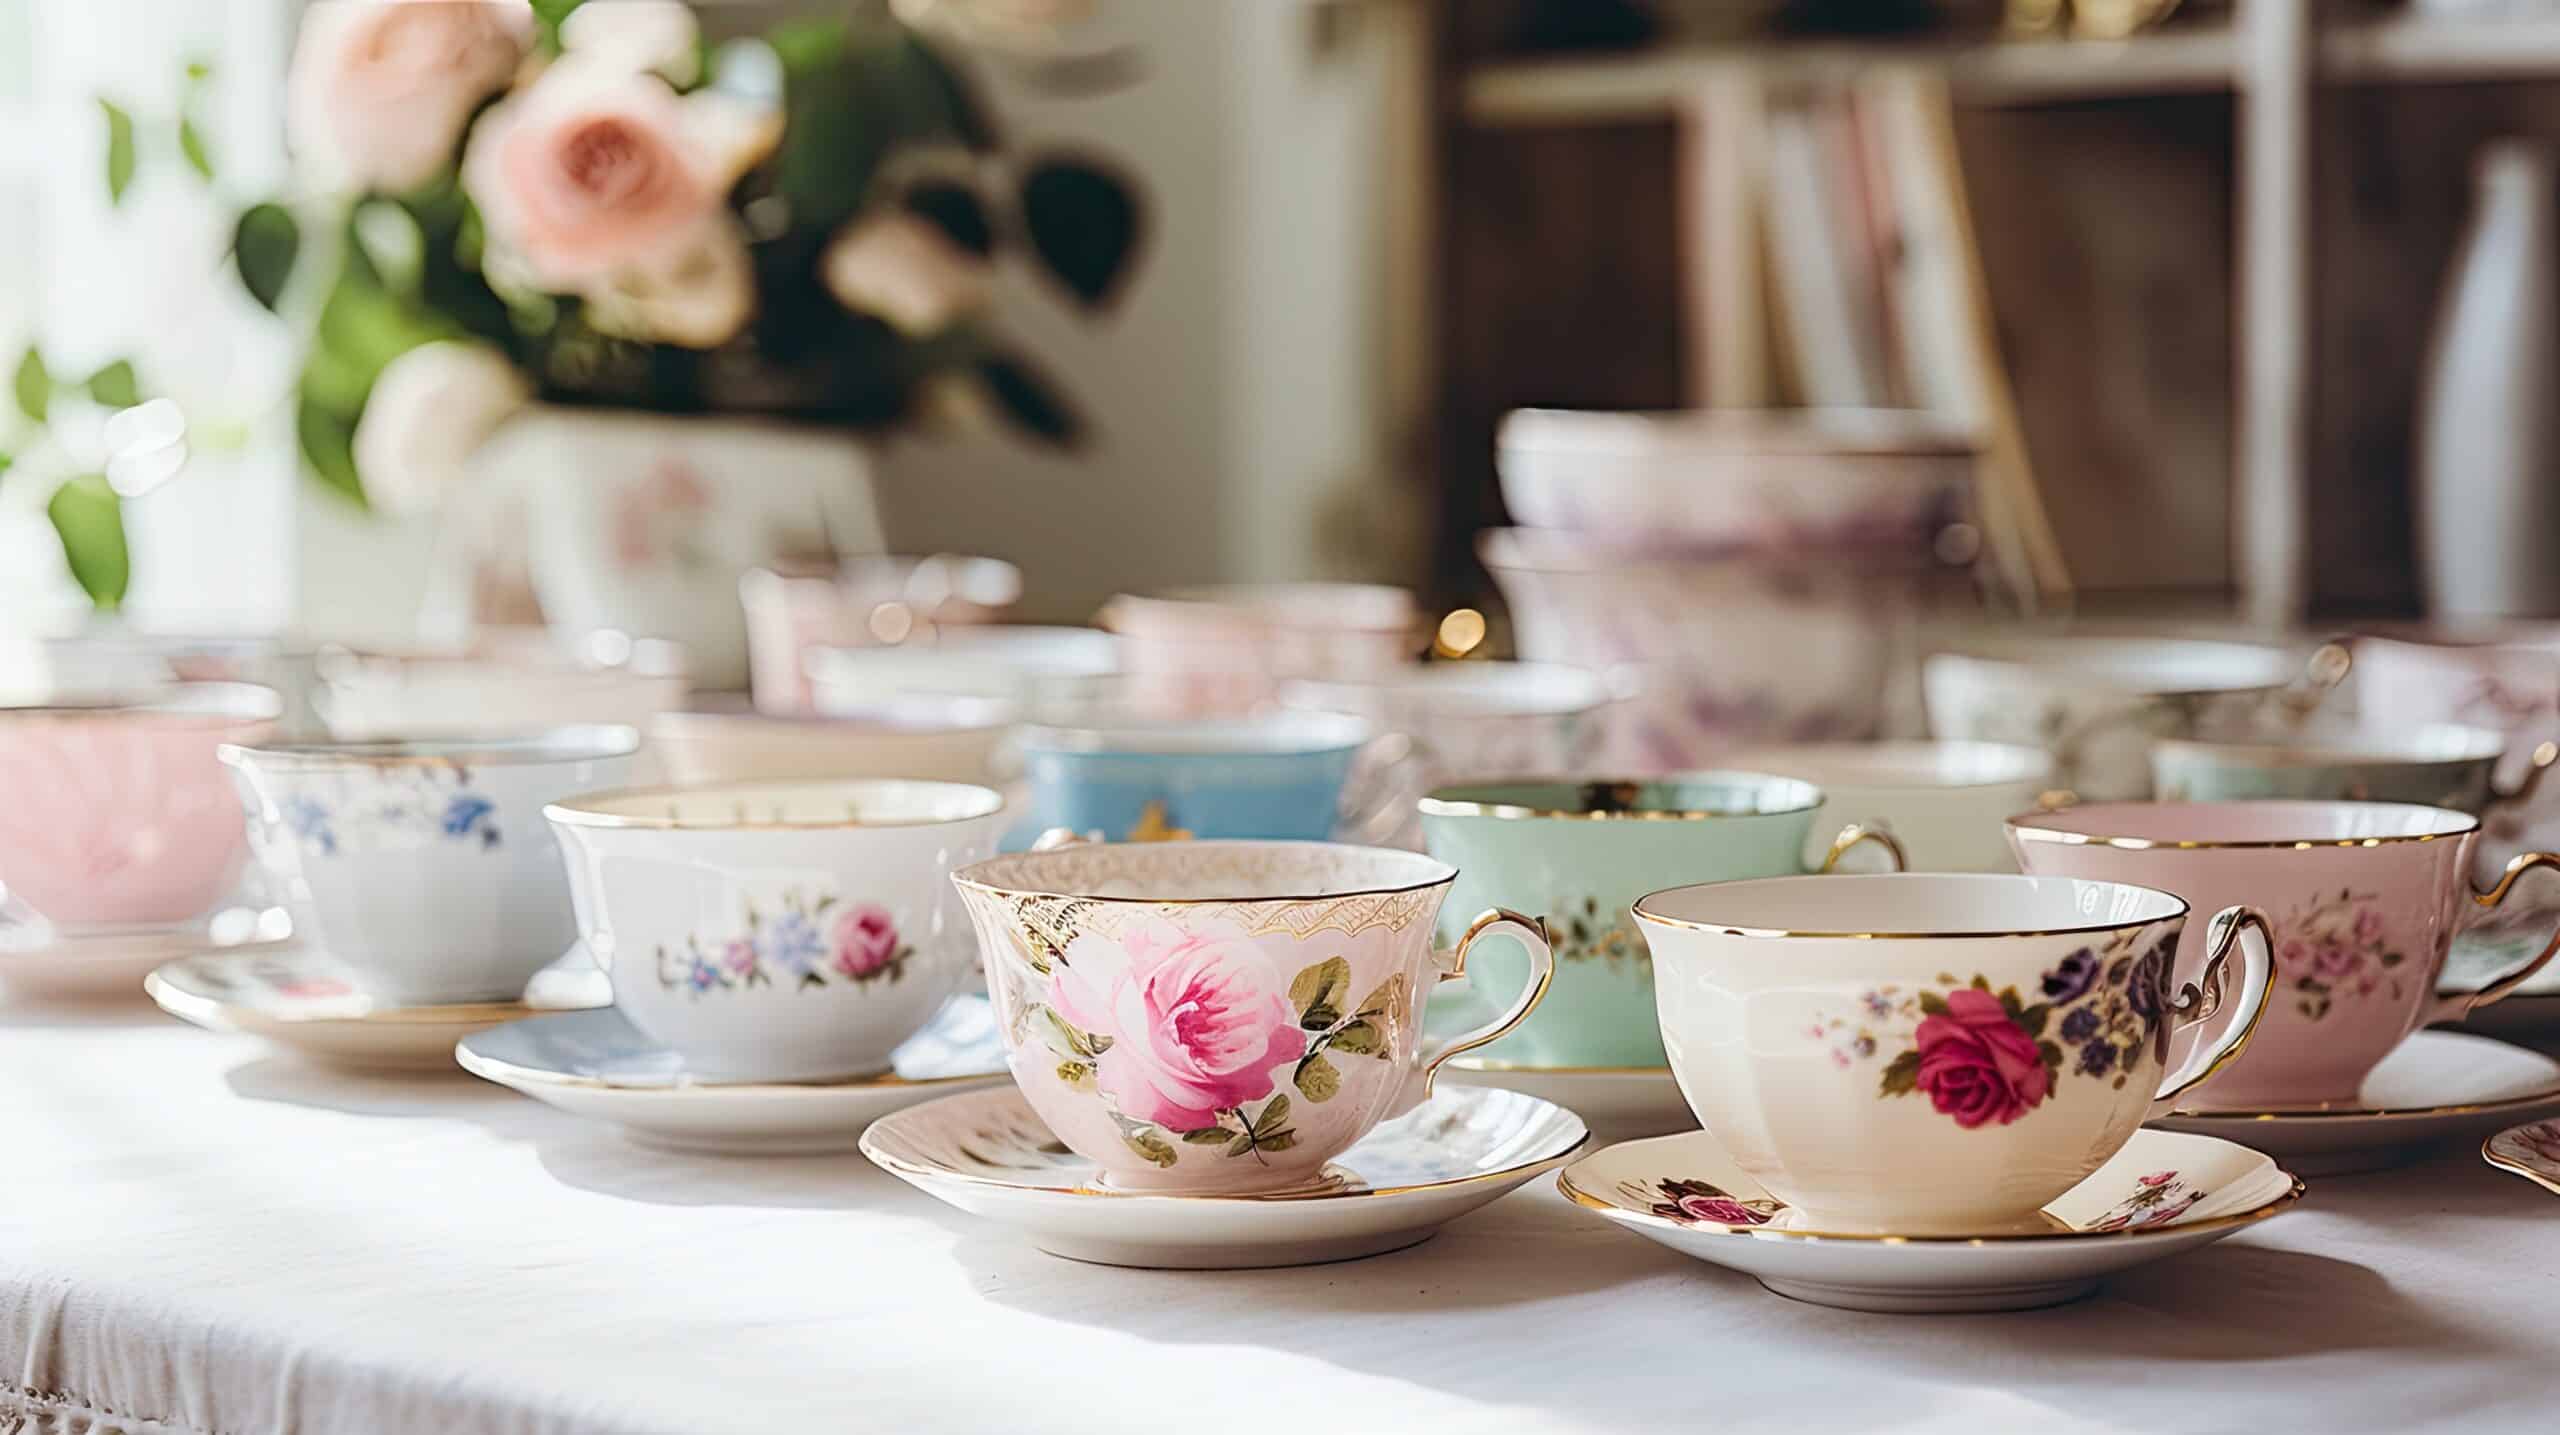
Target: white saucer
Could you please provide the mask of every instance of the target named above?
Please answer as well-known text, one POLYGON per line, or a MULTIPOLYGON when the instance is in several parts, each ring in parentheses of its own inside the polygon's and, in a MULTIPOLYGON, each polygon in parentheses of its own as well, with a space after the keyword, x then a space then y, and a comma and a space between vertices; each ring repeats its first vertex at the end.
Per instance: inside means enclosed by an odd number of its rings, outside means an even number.
POLYGON ((606 977, 590 966, 554 966, 537 974, 522 1001, 402 1007, 379 1002, 363 990, 362 978, 325 954, 291 946, 279 951, 194 957, 162 965, 144 978, 144 990, 165 1012, 210 1030, 247 1032, 321 1064, 370 1070, 451 1071, 454 1043, 462 1036, 545 1011, 577 1010, 610 1001, 606 977))
POLYGON ((1008 1077, 990 1006, 983 996, 959 996, 894 1054, 895 1071, 871 1078, 813 1083, 699 1082, 684 1072, 681 1057, 649 1040, 612 1008, 516 1020, 463 1038, 452 1050, 453 1059, 469 1072, 572 1114, 612 1123, 637 1145, 684 1152, 747 1155, 849 1151, 872 1120, 922 1100, 1002 1080, 1008 1077))
POLYGON ((2443 1142, 2472 1138, 2524 1120, 2560 1112, 2560 1061, 2481 1035, 2427 1029, 2413 1034, 2367 1076, 2355 1104, 2261 1112, 2177 1112, 2152 1124, 2165 1129, 2226 1137, 2268 1152, 2307 1174, 2337 1174, 2380 1169, 2412 1160, 2443 1142))
POLYGON ((2522 1177, 2560 1195, 2560 1121, 2540 1121, 2508 1128, 2493 1135, 2483 1143, 2483 1158, 2491 1165, 2522 1177))
MULTIPOLYGON (((2528 924, 2507 923, 2477 926, 2455 939, 2438 982, 2439 993, 2453 996, 2477 991, 2531 959, 2550 936, 2555 917, 2546 915, 2528 924)), ((2506 999, 2468 1014, 2460 1023, 2462 1030, 2506 1038, 2529 1038, 2560 1033, 2560 960, 2556 960, 2506 999)))
POLYGON ((2302 1194, 2302 1183, 2259 1152, 2219 1139, 2142 1130, 2102 1168, 2044 1208, 2052 1228, 1949 1236, 1825 1233, 1794 1228, 1794 1213, 1739 1168, 1714 1136, 1704 1131, 1623 1143, 1576 1162, 1559 1175, 1558 1187, 1570 1202, 1685 1254, 1750 1274, 1776 1294, 1820 1305, 1887 1313, 1963 1312, 2024 1309, 2063 1303, 2090 1293, 2104 1275, 2201 1246, 2283 1210, 2302 1194), (1733 1225, 1704 1218, 1731 1212, 1733 1225))
POLYGON ((1698 1124, 1668 1067, 1533 1067, 1460 1056, 1441 1069, 1443 1082, 1509 1090, 1551 1102, 1581 1116, 1593 1129, 1616 1135, 1647 1135, 1693 1130, 1698 1124))
POLYGON ((1064 1148, 1014 1087, 943 1098, 881 1120, 862 1138, 861 1149, 873 1162, 940 1200, 987 1219, 1019 1228, 1045 1252, 1100 1264, 1169 1269, 1228 1269, 1302 1265, 1374 1255, 1417 1244, 1458 1218, 1569 1159, 1589 1138, 1582 1120, 1550 1103, 1512 1092, 1455 1086, 1442 1089, 1415 1111, 1380 1125, 1326 1168, 1341 1184, 1329 1190, 1268 1196, 1153 1195, 1101 1188, 1095 1166, 1064 1148))
POLYGON ((169 925, 56 929, 40 923, 0 920, 0 987, 17 996, 89 1001, 139 997, 149 972, 174 960, 213 952, 232 953, 266 952, 281 949, 290 939, 292 923, 280 907, 256 911, 241 907, 202 921, 169 925))

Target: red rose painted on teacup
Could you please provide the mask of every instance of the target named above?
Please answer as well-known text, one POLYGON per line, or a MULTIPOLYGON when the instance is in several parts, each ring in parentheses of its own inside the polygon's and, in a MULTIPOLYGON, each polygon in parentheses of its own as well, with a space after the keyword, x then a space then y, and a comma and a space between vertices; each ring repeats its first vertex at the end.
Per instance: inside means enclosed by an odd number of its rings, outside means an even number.
POLYGON ((1274 1191, 1306 1187, 1378 1122, 1417 1105, 1438 1062, 1511 1030, 1537 1001, 1553 968, 1541 924, 1515 914, 1488 911, 1458 945, 1458 969, 1477 940, 1496 933, 1521 941, 1532 955, 1532 976, 1506 1013, 1483 1028, 1442 1044, 1423 1041, 1422 1013, 1444 971, 1432 957, 1433 919, 1456 873, 1447 864, 1413 852, 1309 842, 1210 841, 1080 846, 994 858, 956 874, 977 932, 1012 1072, 1031 1105, 1064 1144, 1095 1163, 1107 1184, 1166 1191, 1274 1191))

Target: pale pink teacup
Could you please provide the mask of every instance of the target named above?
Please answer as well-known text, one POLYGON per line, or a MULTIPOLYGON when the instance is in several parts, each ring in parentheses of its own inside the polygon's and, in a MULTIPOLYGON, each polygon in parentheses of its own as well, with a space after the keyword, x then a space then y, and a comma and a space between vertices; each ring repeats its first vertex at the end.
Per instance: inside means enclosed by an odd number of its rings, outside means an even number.
MULTIPOLYGON (((2516 857, 2493 888, 2474 893, 2468 876, 2481 821, 2463 812, 2415 805, 2344 801, 2250 801, 2218 803, 2103 803, 2013 817, 2006 826, 2023 869, 2030 874, 2100 879, 2165 889, 2208 911, 2244 902, 2265 912, 2275 929, 2275 992, 2244 1052, 2189 1100, 2192 1109, 2257 1111, 2353 1104, 2364 1077, 2419 1026, 2458 1018, 2509 994, 2560 951, 2559 935, 2532 962, 2477 993, 2438 997, 2437 985, 2452 939, 2470 914, 2500 904, 2522 873, 2536 866, 2560 866, 2560 857, 2538 852, 2516 857)), ((2205 958, 2192 930, 2181 942, 2177 976, 2192 980, 2205 958)))
POLYGON ((252 684, 186 683, 109 695, 63 695, 0 709, 0 880, 11 898, 59 928, 85 928, 175 924, 207 916, 234 896, 247 852, 244 814, 217 750, 226 743, 254 743, 272 732, 283 707, 275 692, 252 684))

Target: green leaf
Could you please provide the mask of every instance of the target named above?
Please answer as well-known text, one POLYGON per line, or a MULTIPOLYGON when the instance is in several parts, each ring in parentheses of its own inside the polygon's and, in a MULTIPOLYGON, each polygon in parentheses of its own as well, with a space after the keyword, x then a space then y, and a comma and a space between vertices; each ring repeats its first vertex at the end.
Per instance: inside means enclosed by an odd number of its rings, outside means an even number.
POLYGON ((1404 973, 1398 972, 1390 975, 1361 1000, 1354 1014, 1360 1017, 1394 1016, 1404 1010, 1408 980, 1404 973))
POLYGON ((1112 171, 1083 158, 1059 157, 1036 161, 1025 171, 1020 184, 1019 209, 1033 249, 1047 270, 1078 300, 1088 307, 1100 307, 1112 300, 1130 271, 1141 233, 1142 212, 1130 187, 1112 171))
POLYGON ((323 484, 359 506, 369 506, 352 455, 353 423, 316 404, 306 393, 298 403, 296 417, 297 438, 302 454, 323 484))
POLYGON ((947 180, 916 184, 908 189, 902 200, 905 209, 935 225, 958 247, 983 258, 993 252, 995 229, 979 196, 965 185, 947 180))
POLYGON ((143 402, 133 364, 120 358, 100 368, 87 379, 84 386, 90 397, 101 405, 117 409, 133 407, 143 402))
POLYGON ((130 564, 119 500, 101 475, 87 474, 65 481, 48 502, 46 512, 59 539, 71 575, 98 608, 112 610, 120 604, 129 584, 130 564))
POLYGON ((1257 1137, 1255 1144, 1261 1150, 1268 1152, 1279 1152, 1291 1149, 1298 1143, 1298 1134, 1293 1130, 1279 1132, 1273 1135, 1257 1137))
POLYGON ((1970 984, 1973 989, 1986 992, 1992 990, 1986 977, 1977 973, 1970 984))
POLYGON ((1294 1077, 1294 1085, 1307 1099, 1319 1103, 1328 1101, 1339 1092, 1341 1078, 1339 1072, 1324 1055, 1319 1053, 1308 1058, 1299 1065, 1294 1077))
POLYGON ((1335 1033, 1330 1044, 1332 1050, 1382 1058, 1387 1055, 1387 1044, 1384 1032, 1374 1021, 1364 1018, 1347 1024, 1335 1033))
POLYGON ((6 453, 0 453, 0 476, 4 476, 14 464, 14 457, 6 453))
POLYGON ((54 384, 38 349, 30 345, 19 363, 13 377, 13 394, 19 410, 30 419, 42 424, 47 418, 54 384))
POLYGON ((1255 1149, 1256 1143, 1252 1135, 1238 1135, 1228 1145, 1222 1154, 1228 1157, 1241 1156, 1255 1149))
POLYGON ((977 364, 979 374, 1008 419, 1027 434, 1062 447, 1074 447, 1082 437, 1082 422, 1042 374, 1020 357, 1000 354, 984 357, 977 364))
POLYGON ((1235 1137, 1235 1133, 1229 1128, 1222 1126, 1214 1126, 1188 1132, 1182 1133, 1182 1139, 1186 1144, 1203 1145, 1215 1145, 1224 1143, 1235 1137))
POLYGON ((1918 997, 1918 1007, 1924 1015, 1944 1015, 1947 1011, 1947 1005, 1943 996, 1933 992, 1922 991, 1918 997))
POLYGON ((299 227, 289 211, 274 203, 261 203, 243 213, 234 231, 233 258, 244 287, 258 303, 272 312, 277 310, 297 257, 300 244, 299 227))
POLYGON ((1291 1109, 1290 1100, 1285 1094, 1273 1096, 1251 1122, 1250 1130, 1258 1138, 1264 1134, 1282 1129, 1285 1125, 1291 1109))
POLYGON ((1123 1139, 1129 1148, 1143 1159, 1160 1168, 1171 1168, 1179 1158, 1176 1150, 1158 1134, 1150 1130, 1126 1134, 1123 1139))
POLYGON ((2050 1071, 2058 1073, 2062 1062, 2063 1054, 2059 1046, 2053 1041, 2047 1040, 2038 1042, 2037 1049, 2044 1064, 2050 1071))
POLYGON ((537 42, 544 54, 558 55, 561 51, 560 29, 570 13, 578 8, 583 0, 530 0, 535 17, 537 42))
POLYGON ((202 84, 210 79, 213 73, 212 62, 200 57, 189 60, 184 66, 184 75, 191 88, 202 84))
POLYGON ((2403 953, 2395 950, 2390 950, 2383 953, 2380 958, 2380 964, 2386 969, 2396 968, 2404 963, 2405 957, 2403 953))
POLYGON ((192 115, 181 114, 178 124, 177 137, 181 153, 187 163, 204 181, 211 182, 215 177, 215 169, 208 146, 192 115))
POLYGON ((1066 1057, 1090 1059, 1098 1055, 1087 1036, 1067 1022, 1053 1009, 1043 1006, 1038 1009, 1047 1026, 1046 1039, 1053 1050, 1066 1057))
POLYGON ((2050 1013, 2050 1004, 2041 1003, 2013 1013, 2013 1020, 2030 1037, 2041 1037, 2046 1030, 2050 1013))
POLYGON ((111 203, 120 204, 135 175, 136 157, 133 120, 128 113, 110 100, 100 97, 98 102, 106 118, 108 132, 106 154, 106 180, 111 203))
POLYGON ((1916 1077, 1920 1062, 1920 1054, 1915 1048, 1900 1054, 1881 1071, 1879 1083, 1879 1094, 1883 1096, 1895 1096, 1909 1093, 1916 1089, 1916 1077))
POLYGON ((990 118, 964 74, 928 44, 910 36, 913 60, 924 85, 938 95, 955 137, 970 149, 986 153, 997 148, 1000 142, 990 118))
POLYGON ((1289 992, 1290 1004, 1302 1012, 1302 1026, 1311 1030, 1321 1030, 1339 1020, 1339 1004, 1346 993, 1350 976, 1349 964, 1344 957, 1334 956, 1302 969, 1293 980, 1289 992), (1327 1013, 1325 1021, 1315 1020, 1319 1012, 1327 1013))

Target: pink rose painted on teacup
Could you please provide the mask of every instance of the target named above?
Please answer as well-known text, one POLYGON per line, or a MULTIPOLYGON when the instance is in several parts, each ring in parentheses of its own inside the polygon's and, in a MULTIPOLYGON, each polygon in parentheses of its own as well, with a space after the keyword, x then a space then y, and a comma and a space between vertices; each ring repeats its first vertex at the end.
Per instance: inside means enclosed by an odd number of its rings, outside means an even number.
POLYGON ((873 903, 857 903, 837 917, 832 933, 833 963, 840 974, 859 981, 890 967, 899 953, 899 939, 893 917, 885 908, 873 903))
POLYGON ((1151 914, 1134 920, 1116 939, 1090 932, 1075 937, 1054 975, 1053 1004, 1066 1020, 1095 1037, 1107 1038, 1093 1073, 1098 1087, 1124 1116, 1182 1133, 1216 1127, 1220 1115, 1272 1094, 1280 1069, 1306 1055, 1307 1038, 1288 1000, 1288 980, 1241 927, 1218 920, 1188 930, 1151 914))
POLYGON ((2041 1103, 2051 1091, 2051 1074, 2033 1036, 2021 1028, 1996 996, 1984 990, 1965 988, 1947 993, 1943 1011, 1924 1018, 1914 1034, 1919 1057, 1914 1086, 1929 1095, 1936 1109, 1968 1129, 1991 1123, 2006 1125, 2041 1103))

